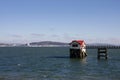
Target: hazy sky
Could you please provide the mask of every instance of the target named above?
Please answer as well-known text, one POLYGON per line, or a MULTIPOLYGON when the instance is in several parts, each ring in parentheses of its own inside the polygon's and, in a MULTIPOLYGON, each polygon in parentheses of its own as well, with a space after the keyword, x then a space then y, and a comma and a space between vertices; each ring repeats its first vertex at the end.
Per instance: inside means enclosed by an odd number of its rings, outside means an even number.
POLYGON ((0 42, 11 42, 9 43, 18 42, 23 42, 44 41, 53 41, 70 42, 71 40, 80 39, 84 40, 89 43, 98 42, 103 42, 120 43, 120 36, 119 38, 120 30, 120 0, 0 0, 0 42))

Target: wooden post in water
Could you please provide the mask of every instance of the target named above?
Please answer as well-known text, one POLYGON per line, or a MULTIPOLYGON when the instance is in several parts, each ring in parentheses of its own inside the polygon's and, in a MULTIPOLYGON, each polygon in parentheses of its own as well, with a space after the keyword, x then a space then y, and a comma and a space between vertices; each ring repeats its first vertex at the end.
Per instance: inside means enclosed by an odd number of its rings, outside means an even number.
POLYGON ((108 59, 107 50, 107 48, 98 48, 98 54, 97 58, 100 59, 101 57, 105 57, 103 58, 108 59))

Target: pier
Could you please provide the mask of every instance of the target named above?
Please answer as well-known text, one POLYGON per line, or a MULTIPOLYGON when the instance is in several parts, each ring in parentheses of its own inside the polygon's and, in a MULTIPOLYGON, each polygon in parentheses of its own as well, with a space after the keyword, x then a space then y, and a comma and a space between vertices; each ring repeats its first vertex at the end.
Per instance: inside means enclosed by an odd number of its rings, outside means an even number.
POLYGON ((101 46, 95 45, 87 45, 86 48, 89 49, 96 49, 101 48, 114 49, 120 49, 120 45, 116 46, 112 45, 114 46, 108 45, 101 46))
POLYGON ((81 59, 86 57, 87 55, 86 49, 97 49, 97 59, 102 59, 100 58, 107 59, 108 59, 108 49, 120 49, 120 45, 116 45, 106 44, 98 44, 88 45, 90 44, 86 45, 84 41, 85 40, 74 40, 69 44, 70 46, 70 58, 81 58, 81 59))

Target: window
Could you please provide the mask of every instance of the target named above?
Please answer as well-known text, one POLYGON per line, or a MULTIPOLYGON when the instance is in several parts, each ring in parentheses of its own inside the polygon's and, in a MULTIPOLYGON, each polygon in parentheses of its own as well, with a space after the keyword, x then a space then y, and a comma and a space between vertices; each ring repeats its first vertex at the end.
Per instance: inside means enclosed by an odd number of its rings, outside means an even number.
POLYGON ((78 47, 78 45, 77 44, 73 44, 72 47, 78 47))

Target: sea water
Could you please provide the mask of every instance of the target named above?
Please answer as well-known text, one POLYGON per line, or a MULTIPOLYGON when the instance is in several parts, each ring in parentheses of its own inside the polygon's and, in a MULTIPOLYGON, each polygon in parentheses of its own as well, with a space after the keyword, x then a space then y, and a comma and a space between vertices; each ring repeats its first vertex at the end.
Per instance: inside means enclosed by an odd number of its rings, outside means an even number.
POLYGON ((82 59, 70 59, 69 56, 69 48, 67 47, 2 47, 4 48, 0 48, 0 80, 120 80, 120 49, 108 49, 108 58, 107 60, 103 59, 98 60, 97 57, 97 49, 87 49, 87 53, 88 55, 86 58, 82 59))

